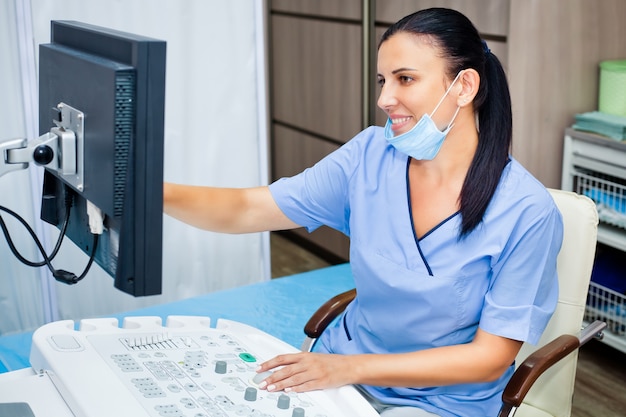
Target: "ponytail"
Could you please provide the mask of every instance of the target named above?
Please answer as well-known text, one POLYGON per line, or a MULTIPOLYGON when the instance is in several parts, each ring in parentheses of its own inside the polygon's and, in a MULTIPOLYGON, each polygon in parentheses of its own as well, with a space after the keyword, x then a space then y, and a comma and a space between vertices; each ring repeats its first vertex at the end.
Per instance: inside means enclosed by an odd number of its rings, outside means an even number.
POLYGON ((482 97, 477 97, 477 111, 478 115, 479 137, 477 149, 461 190, 460 203, 462 218, 460 237, 466 236, 480 223, 499 183, 502 172, 509 161, 509 155, 512 139, 512 116, 510 95, 506 76, 498 58, 487 49, 485 53, 485 70, 481 80, 482 97))

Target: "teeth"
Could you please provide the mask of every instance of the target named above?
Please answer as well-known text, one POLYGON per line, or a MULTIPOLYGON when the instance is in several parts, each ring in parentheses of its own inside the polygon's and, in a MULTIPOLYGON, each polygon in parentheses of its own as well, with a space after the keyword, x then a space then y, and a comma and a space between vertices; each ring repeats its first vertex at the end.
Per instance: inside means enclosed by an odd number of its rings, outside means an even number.
POLYGON ((396 124, 405 122, 409 120, 411 118, 409 117, 402 117, 404 118, 391 119, 392 123, 392 124, 396 124))

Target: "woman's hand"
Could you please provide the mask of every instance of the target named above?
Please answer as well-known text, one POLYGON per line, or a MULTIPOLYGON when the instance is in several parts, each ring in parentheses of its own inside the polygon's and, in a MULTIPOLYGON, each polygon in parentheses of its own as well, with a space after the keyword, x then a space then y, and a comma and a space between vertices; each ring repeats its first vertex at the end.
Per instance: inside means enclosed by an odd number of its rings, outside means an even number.
POLYGON ((350 384, 360 384, 390 387, 425 387, 494 381, 502 375, 511 365, 521 346, 522 342, 490 334, 479 329, 473 341, 467 344, 448 346, 406 353, 345 355, 313 353, 303 353, 280 355, 264 363, 259 367, 258 372, 274 371, 272 375, 268 376, 259 387, 271 391, 293 391, 298 392, 337 387, 350 384))
POLYGON ((351 369, 351 357, 345 355, 327 354, 303 352, 303 353, 280 355, 261 364, 257 372, 274 371, 271 375, 259 384, 259 388, 270 391, 301 392, 337 387, 354 383, 353 373, 354 369, 351 369))

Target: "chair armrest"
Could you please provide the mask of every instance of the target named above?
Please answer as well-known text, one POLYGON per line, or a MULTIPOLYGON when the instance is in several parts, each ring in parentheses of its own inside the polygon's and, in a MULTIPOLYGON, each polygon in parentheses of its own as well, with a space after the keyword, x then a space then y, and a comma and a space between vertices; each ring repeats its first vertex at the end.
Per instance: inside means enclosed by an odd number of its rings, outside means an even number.
POLYGON ((347 306, 356 296, 356 288, 342 293, 335 296, 325 303, 313 314, 304 327, 304 331, 307 336, 313 339, 317 339, 331 322, 341 313, 344 311, 347 306))
POLYGON ((585 344, 590 340, 595 339, 600 339, 604 336, 602 332, 606 326, 606 323, 601 321, 595 321, 583 329, 579 337, 572 335, 561 335, 549 343, 534 352, 522 362, 511 378, 504 391, 502 397, 503 403, 508 406, 516 408, 520 406, 529 390, 535 382, 545 371, 565 357, 585 344))
POLYGON ((553 365, 569 354, 577 349, 580 345, 578 337, 571 335, 562 335, 531 354, 519 366, 511 378, 504 390, 502 397, 504 403, 514 407, 520 406, 527 393, 539 376, 553 365))

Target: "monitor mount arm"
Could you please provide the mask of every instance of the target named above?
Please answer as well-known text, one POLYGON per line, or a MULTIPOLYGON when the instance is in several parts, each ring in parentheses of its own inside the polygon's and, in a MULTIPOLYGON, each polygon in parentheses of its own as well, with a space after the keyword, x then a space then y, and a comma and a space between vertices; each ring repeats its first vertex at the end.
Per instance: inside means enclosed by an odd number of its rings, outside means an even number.
POLYGON ((83 142, 84 138, 84 113, 64 103, 60 103, 53 111, 53 121, 55 125, 50 131, 31 141, 24 139, 14 139, 0 142, 0 177, 12 171, 27 169, 31 161, 54 171, 63 179, 80 191, 84 188, 83 142))
MULTIPOLYGON (((55 125, 50 131, 31 141, 24 139, 14 139, 0 142, 0 177, 10 172, 29 168, 29 163, 33 162, 50 170, 66 182, 74 187, 80 192, 84 190, 84 159, 83 155, 84 143, 84 113, 64 103, 60 103, 57 107, 52 109, 53 115, 52 119, 55 125)), ((89 217, 89 228, 94 237, 91 257, 83 273, 79 276, 67 271, 54 268, 40 245, 48 267, 56 280, 68 284, 74 284, 83 279, 93 262, 98 240, 98 235, 103 233, 104 213, 97 207, 87 200, 87 213, 89 217)))

